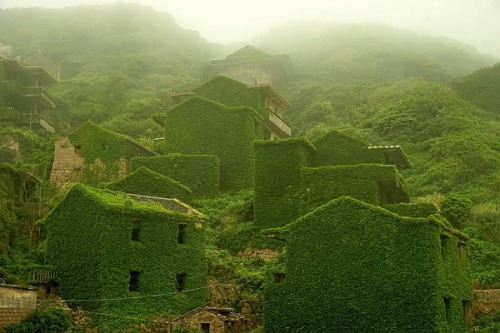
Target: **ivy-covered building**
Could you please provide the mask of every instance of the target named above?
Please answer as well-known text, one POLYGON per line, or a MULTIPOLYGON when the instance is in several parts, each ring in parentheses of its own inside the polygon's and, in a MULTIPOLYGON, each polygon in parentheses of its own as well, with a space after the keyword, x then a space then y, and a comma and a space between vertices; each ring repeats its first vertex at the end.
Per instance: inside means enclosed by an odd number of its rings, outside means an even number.
POLYGON ((106 190, 98 190, 79 184, 72 187, 66 196, 44 221, 47 231, 47 244, 50 263, 58 269, 58 280, 62 297, 71 303, 96 312, 123 317, 132 316, 137 317, 173 313, 181 313, 206 303, 207 261, 205 256, 204 233, 202 216, 196 213, 188 214, 166 209, 159 204, 149 201, 139 201, 123 193, 106 190))
POLYGON ((39 129, 54 133, 54 128, 43 116, 44 111, 48 109, 55 109, 54 99, 43 89, 48 86, 56 83, 56 80, 41 67, 37 66, 27 66, 17 61, 4 59, 0 57, 0 123, 9 124, 16 126, 26 127, 30 129, 39 129))
POLYGON ((51 171, 50 180, 59 187, 72 182, 79 182, 94 185, 104 181, 109 181, 124 176, 130 172, 130 160, 135 156, 154 156, 156 154, 133 140, 125 136, 105 129, 97 125, 90 121, 88 121, 65 137, 55 142, 54 161, 51 171))
POLYGON ((377 206, 404 202, 409 202, 409 196, 399 170, 412 167, 400 146, 371 146, 367 143, 336 131, 331 131, 311 142, 303 138, 269 141, 259 141, 255 143, 255 199, 254 212, 256 225, 261 229, 283 226, 293 221, 321 205, 341 196, 349 196, 377 206))
POLYGON ((268 140, 291 137, 291 130, 281 118, 284 110, 289 104, 269 85, 251 86, 223 76, 218 76, 197 88, 191 93, 179 94, 175 96, 180 103, 156 118, 165 128, 165 153, 170 157, 164 160, 170 167, 158 166, 158 157, 154 163, 142 158, 141 165, 178 181, 192 189, 195 196, 208 196, 223 192, 233 192, 253 188, 254 156, 253 144, 255 140, 268 140), (207 171, 202 174, 209 180, 208 186, 200 186, 203 182, 193 173, 187 175, 173 169, 168 161, 169 158, 185 159, 198 169, 207 171), (214 169, 214 160, 210 161, 209 157, 215 158, 218 164, 218 170, 214 169))
POLYGON ((292 71, 292 63, 289 55, 270 55, 250 45, 246 46, 225 57, 224 59, 214 59, 208 64, 202 68, 202 80, 208 80, 219 75, 225 76, 242 82, 248 85, 270 84, 275 86, 285 82, 292 71))
POLYGON ((425 209, 415 204, 412 210, 407 203, 402 211, 395 204, 390 206, 397 214, 376 206, 348 197, 340 197, 329 202, 283 227, 263 231, 266 235, 286 241, 286 266, 284 271, 275 274, 273 281, 265 288, 264 325, 266 333, 297 332, 323 333, 340 332, 465 332, 469 321, 472 290, 465 253, 466 236, 450 227, 449 223, 437 217, 426 217, 425 209), (422 217, 406 217, 403 211, 412 211, 422 217))

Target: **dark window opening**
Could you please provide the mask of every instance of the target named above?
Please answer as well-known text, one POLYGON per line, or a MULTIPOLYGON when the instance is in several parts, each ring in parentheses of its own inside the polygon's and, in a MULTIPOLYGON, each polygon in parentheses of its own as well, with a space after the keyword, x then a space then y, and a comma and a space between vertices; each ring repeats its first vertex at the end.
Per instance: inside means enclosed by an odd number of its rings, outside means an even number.
POLYGON ((46 294, 50 294, 52 290, 52 287, 49 285, 47 285, 46 288, 46 294))
POLYGON ((463 300, 462 303, 463 307, 463 311, 464 323, 466 326, 471 327, 472 323, 472 317, 471 306, 471 302, 467 300, 463 300))
POLYGON ((446 251, 447 244, 449 237, 448 235, 442 234, 441 233, 440 238, 441 252, 443 255, 446 251))
POLYGON ((140 272, 136 271, 130 271, 129 290, 130 291, 139 291, 139 278, 140 272))
POLYGON ((465 245, 464 243, 460 243, 458 244, 458 248, 459 254, 460 264, 465 264, 466 258, 466 250, 465 245))
POLYGON ((79 145, 75 145, 74 148, 74 153, 77 154, 80 152, 81 146, 79 145))
POLYGON ((285 280, 285 273, 273 273, 273 282, 276 283, 283 283, 285 280))
POLYGON ((445 310, 447 320, 451 320, 451 297, 446 297, 442 300, 444 300, 445 310))
POLYGON ((210 333, 210 323, 200 323, 200 330, 204 333, 210 333))
POLYGON ((177 240, 179 244, 183 244, 185 241, 185 234, 187 226, 186 224, 178 224, 178 236, 177 240))
POLYGON ((181 273, 176 275, 176 288, 177 292, 181 292, 185 289, 186 277, 186 273, 181 273))
POLYGON ((135 241, 139 241, 140 237, 140 224, 138 220, 134 220, 133 222, 133 226, 131 234, 131 240, 135 241))
POLYGON ((131 240, 135 241, 139 241, 140 229, 134 227, 132 230, 131 236, 131 240))

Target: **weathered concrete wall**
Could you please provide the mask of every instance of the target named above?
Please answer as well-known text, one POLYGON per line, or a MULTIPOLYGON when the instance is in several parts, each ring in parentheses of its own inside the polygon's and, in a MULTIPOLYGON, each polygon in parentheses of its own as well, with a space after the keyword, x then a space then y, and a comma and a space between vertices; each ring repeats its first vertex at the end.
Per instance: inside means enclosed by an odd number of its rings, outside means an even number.
POLYGON ((25 288, 9 285, 0 285, 0 332, 3 332, 5 326, 9 324, 16 323, 22 320, 30 313, 31 313, 36 306, 37 296, 37 288, 25 288))

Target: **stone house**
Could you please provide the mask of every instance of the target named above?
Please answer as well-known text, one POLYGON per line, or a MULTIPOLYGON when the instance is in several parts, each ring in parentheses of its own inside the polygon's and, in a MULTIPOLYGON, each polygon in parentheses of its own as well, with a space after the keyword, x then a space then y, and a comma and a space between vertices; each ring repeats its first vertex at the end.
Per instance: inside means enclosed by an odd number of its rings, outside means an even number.
POLYGON ((182 313, 206 303, 207 266, 203 222, 202 216, 194 210, 186 209, 187 205, 174 200, 163 205, 151 200, 108 190, 95 189, 78 183, 72 187, 65 197, 43 222, 46 227, 49 262, 57 269, 60 295, 71 304, 110 315, 118 313, 122 316, 154 316, 169 313, 182 313), (77 300, 93 300, 80 303, 77 300))
POLYGON ((205 169, 210 171, 210 188, 198 188, 201 182, 193 173, 187 177, 173 168, 153 167, 142 159, 142 165, 182 183, 193 190, 195 196, 206 195, 213 195, 219 192, 233 192, 253 188, 254 153, 253 144, 254 140, 268 140, 291 137, 291 129, 281 118, 289 103, 284 99, 269 85, 251 86, 223 76, 218 76, 195 89, 193 92, 175 96, 180 103, 155 119, 165 127, 165 142, 164 153, 171 157, 182 156, 190 159, 191 163, 200 166, 196 169, 205 169), (216 159, 217 170, 213 170, 214 161, 206 159, 209 155, 216 159))
POLYGON ((42 116, 46 109, 55 109, 56 107, 53 99, 43 88, 56 83, 56 80, 41 67, 37 66, 27 66, 17 61, 4 59, 0 57, 0 121, 3 123, 8 123, 18 126, 26 127, 30 129, 38 129, 47 131, 53 133, 55 128, 42 116))
POLYGON ((0 332, 2 332, 5 326, 16 323, 21 321, 35 309, 37 301, 37 288, 26 288, 15 285, 0 284, 0 332))
POLYGON ((59 188, 68 183, 77 182, 94 185, 102 181, 109 181, 126 175, 130 170, 130 161, 133 156, 153 156, 156 154, 126 136, 105 129, 97 125, 90 121, 88 121, 65 137, 55 142, 54 159, 50 177, 51 182, 55 183, 59 188))
POLYGON ((270 55, 250 45, 246 46, 225 57, 224 59, 214 59, 202 68, 202 80, 208 80, 219 75, 231 78, 242 82, 250 86, 255 85, 269 84, 274 86, 279 85, 287 81, 288 77, 292 71, 292 63, 289 55, 270 55))
POLYGON ((316 209, 284 227, 264 230, 265 235, 286 241, 286 262, 284 270, 277 273, 265 289, 264 306, 264 325, 266 333, 291 332, 313 332, 317 333, 342 332, 466 332, 471 302, 473 296, 465 253, 466 236, 450 227, 448 222, 437 217, 408 217, 394 205, 391 212, 349 197, 340 197, 316 209))
POLYGON ((255 143, 255 203, 254 208, 255 222, 260 229, 283 226, 333 199, 345 195, 376 205, 380 205, 409 202, 409 196, 399 170, 411 167, 401 147, 395 145, 389 146, 373 146, 363 141, 336 131, 331 131, 311 142, 302 138, 270 141, 259 141, 255 143))
POLYGON ((205 333, 240 333, 246 331, 246 320, 242 315, 235 312, 229 308, 201 307, 188 312, 176 318, 173 322, 173 327, 181 326, 186 328, 195 330, 197 329, 205 333))

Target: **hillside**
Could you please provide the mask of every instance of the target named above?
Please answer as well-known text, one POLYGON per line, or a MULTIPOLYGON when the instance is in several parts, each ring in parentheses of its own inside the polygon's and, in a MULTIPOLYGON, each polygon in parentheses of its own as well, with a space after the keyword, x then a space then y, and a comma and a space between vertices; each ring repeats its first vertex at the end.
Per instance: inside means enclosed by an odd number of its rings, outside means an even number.
MULTIPOLYGON (((460 214, 468 221, 462 225, 471 237, 471 260, 474 279, 480 287, 499 287, 499 256, 500 152, 499 91, 500 66, 495 58, 480 54, 470 46, 451 40, 374 24, 334 25, 297 24, 276 29, 255 39, 253 45, 270 55, 289 54, 295 70, 277 90, 292 106, 284 112, 283 119, 293 130, 293 136, 314 139, 332 129, 357 137, 372 145, 401 145, 414 168, 401 172, 412 200, 440 205, 449 198, 459 198, 460 214)), ((181 29, 170 15, 136 5, 116 4, 100 6, 85 6, 53 10, 36 8, 0 10, 0 56, 42 66, 60 80, 47 90, 59 107, 45 115, 57 129, 55 134, 42 134, 0 124, 0 162, 12 162, 0 165, 0 250, 0 277, 10 283, 22 283, 23 268, 46 264, 45 229, 37 222, 61 200, 64 191, 58 192, 48 179, 55 141, 89 119, 102 127, 131 137, 148 148, 156 148, 165 142, 151 140, 166 136, 164 128, 151 119, 152 115, 162 113, 175 105, 170 93, 191 91, 200 84, 200 70, 211 58, 228 56, 221 53, 223 46, 211 44, 201 38, 197 32, 181 29), (16 144, 21 152, 14 157, 16 144)), ((268 262, 258 258, 243 258, 239 255, 257 230, 254 224, 254 192, 250 190, 192 202, 194 207, 207 215, 207 253, 211 278, 218 281, 239 280, 230 286, 235 290, 230 296, 220 292, 225 305, 241 307, 249 301, 261 306, 263 285, 268 273, 281 263, 268 262)), ((230 130, 241 134, 236 125, 230 130)))
POLYGON ((146 121, 150 114, 171 106, 170 90, 192 85, 198 81, 200 65, 216 55, 220 47, 209 43, 202 39, 197 32, 181 29, 171 16, 146 7, 124 3, 100 6, 91 5, 52 10, 37 8, 0 10, 0 42, 5 58, 17 58, 32 65, 40 65, 61 81, 49 92, 60 101, 59 111, 48 118, 62 130, 69 130, 68 125, 72 127, 90 119, 100 123, 120 115, 110 126, 115 130, 142 133, 151 128, 149 135, 155 135, 159 133, 153 122, 146 121), (135 129, 126 127, 135 121, 135 129))
POLYGON ((366 80, 373 81, 405 79, 411 77, 419 77, 431 80, 446 80, 468 74, 480 68, 491 65, 498 61, 494 57, 480 54, 471 46, 452 40, 395 28, 378 24, 353 24, 349 25, 321 24, 294 24, 277 28, 254 40, 254 45, 272 53, 285 53, 290 54, 298 72, 305 77, 318 77, 334 83, 357 80, 366 80))
POLYGON ((459 78, 452 82, 452 85, 462 97, 478 107, 483 109, 489 112, 498 120, 500 116, 500 63, 498 63, 491 67, 484 68, 463 77, 459 78))

